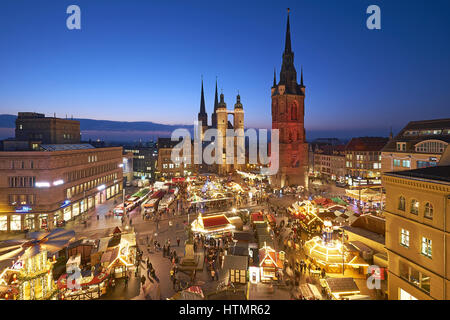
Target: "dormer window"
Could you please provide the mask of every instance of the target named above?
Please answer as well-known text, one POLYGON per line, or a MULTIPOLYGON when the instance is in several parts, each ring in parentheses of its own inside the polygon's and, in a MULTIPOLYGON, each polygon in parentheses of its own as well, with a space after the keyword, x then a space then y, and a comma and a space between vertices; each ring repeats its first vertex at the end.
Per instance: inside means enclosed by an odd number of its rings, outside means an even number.
POLYGON ((406 151, 406 142, 397 142, 397 151, 406 151))

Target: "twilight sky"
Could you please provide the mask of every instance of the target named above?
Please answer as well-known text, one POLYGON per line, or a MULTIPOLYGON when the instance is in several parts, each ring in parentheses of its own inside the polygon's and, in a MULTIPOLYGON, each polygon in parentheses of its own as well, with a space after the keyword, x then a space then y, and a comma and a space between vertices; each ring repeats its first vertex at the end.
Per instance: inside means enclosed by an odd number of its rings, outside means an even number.
POLYGON ((246 127, 271 127, 270 92, 275 67, 279 79, 286 24, 286 8, 291 7, 291 36, 297 72, 303 64, 306 89, 305 122, 307 131, 351 131, 361 135, 379 134, 388 135, 390 125, 397 131, 409 121, 414 120, 450 117, 450 0, 421 1, 335 0, 253 1, 184 0, 180 1, 126 0, 38 0, 1 0, 0 8, 0 113, 15 114, 19 111, 34 111, 63 117, 67 114, 79 118, 133 121, 151 121, 170 124, 191 124, 197 115, 200 101, 200 81, 203 74, 208 117, 212 110, 216 75, 228 106, 232 109, 238 89, 246 112, 246 127), (381 30, 367 30, 366 25, 366 7, 374 3, 381 7, 381 30), (81 7, 81 30, 67 30, 66 25, 66 9, 71 3, 81 7))

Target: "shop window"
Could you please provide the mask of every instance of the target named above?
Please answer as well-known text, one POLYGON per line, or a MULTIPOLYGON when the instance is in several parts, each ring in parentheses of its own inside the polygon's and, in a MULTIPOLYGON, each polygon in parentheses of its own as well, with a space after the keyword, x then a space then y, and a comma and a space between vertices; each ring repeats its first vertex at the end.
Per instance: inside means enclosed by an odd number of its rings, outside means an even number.
POLYGON ((21 230, 21 216, 19 215, 13 215, 11 216, 10 229, 12 231, 16 231, 21 230))
POLYGON ((0 231, 7 231, 7 227, 8 221, 7 223, 8 218, 5 214, 4 216, 0 216, 0 231))

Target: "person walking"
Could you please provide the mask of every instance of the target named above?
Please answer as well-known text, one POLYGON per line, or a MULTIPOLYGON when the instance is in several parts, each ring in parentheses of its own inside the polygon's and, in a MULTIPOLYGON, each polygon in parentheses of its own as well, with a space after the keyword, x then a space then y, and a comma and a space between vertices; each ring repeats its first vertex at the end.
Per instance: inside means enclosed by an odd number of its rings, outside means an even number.
POLYGON ((177 289, 177 277, 175 274, 172 279, 173 286, 173 290, 175 291, 179 291, 177 289))
POLYGON ((215 270, 213 269, 211 269, 211 281, 214 281, 215 277, 215 270))
POLYGON ((177 241, 177 245, 179 248, 180 243, 180 239, 178 236, 176 240, 177 241))
POLYGON ((129 278, 128 273, 125 277, 125 287, 128 287, 128 280, 129 278))
POLYGON ((167 256, 166 255, 166 244, 164 244, 163 249, 163 257, 167 256))
POLYGON ((145 285, 146 279, 144 275, 142 275, 141 278, 141 285, 144 290, 143 286, 145 285))

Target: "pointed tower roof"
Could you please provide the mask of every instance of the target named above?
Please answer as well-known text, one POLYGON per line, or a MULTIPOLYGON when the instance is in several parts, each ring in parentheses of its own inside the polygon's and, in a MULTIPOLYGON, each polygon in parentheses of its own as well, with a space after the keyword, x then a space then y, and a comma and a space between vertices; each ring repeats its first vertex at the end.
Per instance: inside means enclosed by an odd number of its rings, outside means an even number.
POLYGON ((287 9, 288 14, 287 19, 286 37, 285 42, 285 53, 290 53, 292 52, 291 45, 290 29, 290 25, 289 14, 290 10, 288 7, 287 9))
POLYGON ((303 69, 301 66, 301 77, 300 86, 303 87, 304 87, 303 80, 303 69))
POLYGON ((276 68, 274 68, 274 76, 273 83, 273 87, 274 87, 278 86, 276 84, 276 68))
POLYGON ((203 79, 202 77, 201 86, 201 95, 200 110, 199 114, 206 114, 206 109, 205 105, 204 92, 203 83, 203 79))
POLYGON ((215 93, 214 108, 214 112, 217 109, 218 105, 218 95, 217 80, 217 76, 216 78, 216 82, 215 93))
POLYGON ((290 26, 290 18, 289 13, 290 11, 288 7, 287 25, 286 30, 285 50, 282 56, 282 65, 280 73, 280 78, 279 85, 286 85, 286 93, 291 94, 302 94, 298 83, 297 82, 297 73, 294 64, 294 54, 292 51, 291 43, 290 26))

